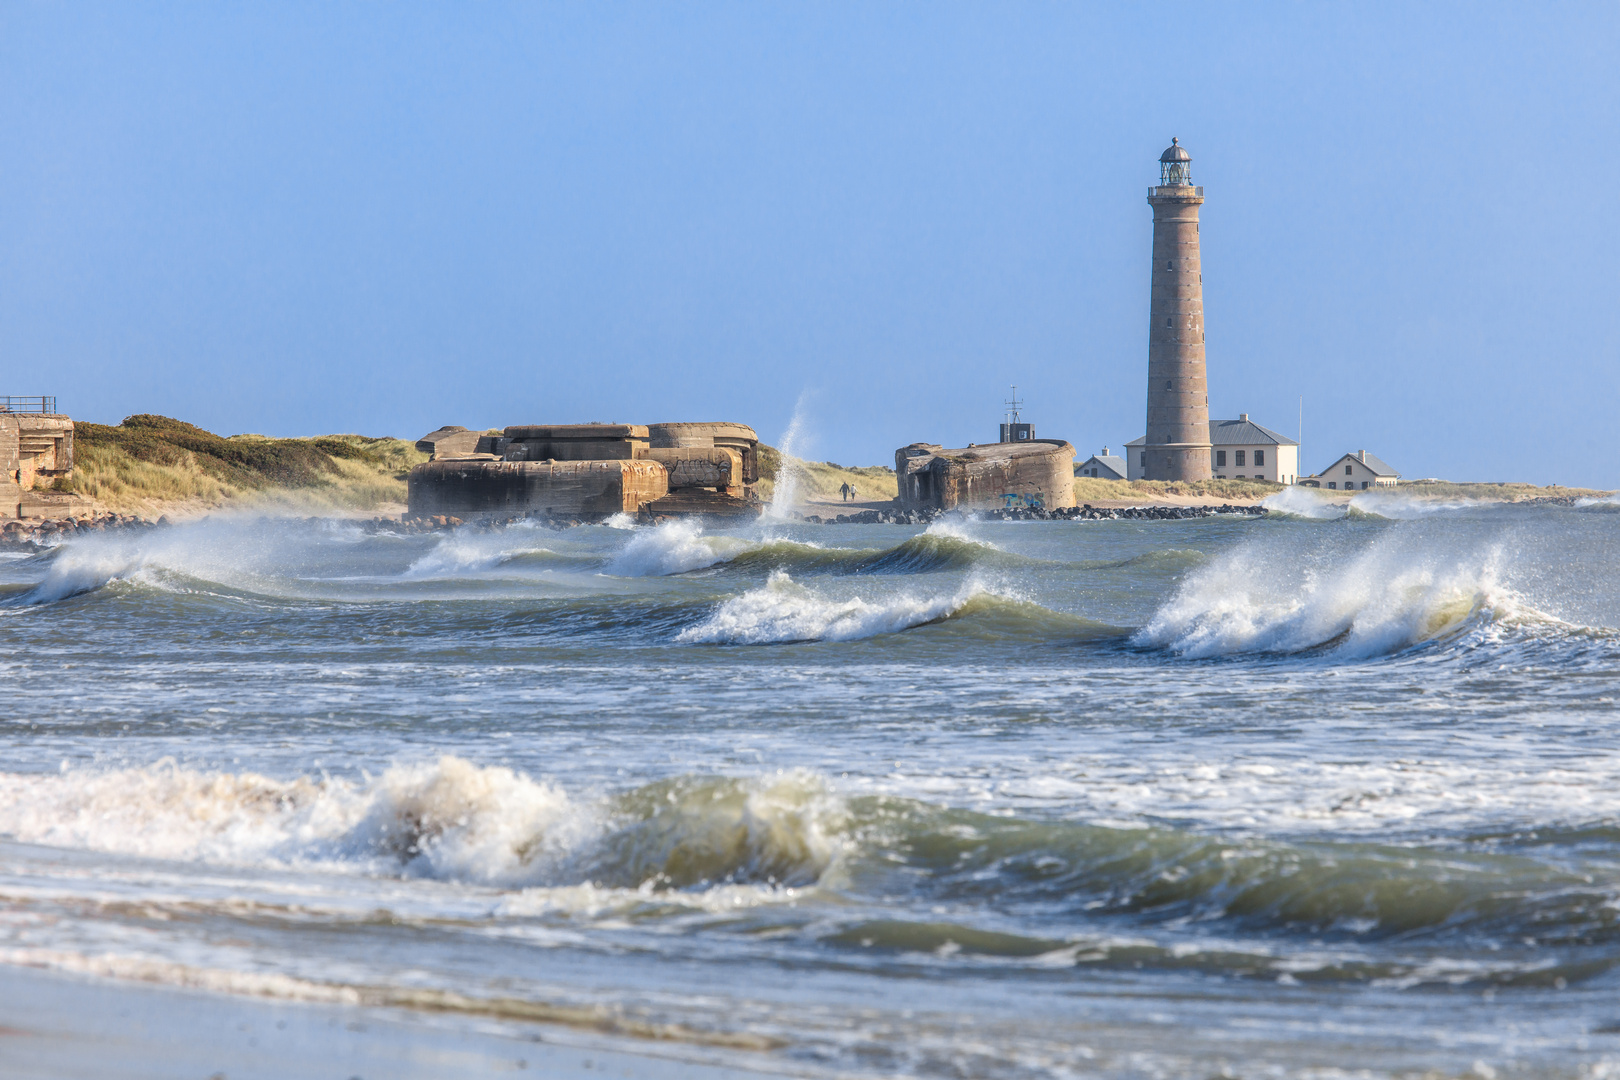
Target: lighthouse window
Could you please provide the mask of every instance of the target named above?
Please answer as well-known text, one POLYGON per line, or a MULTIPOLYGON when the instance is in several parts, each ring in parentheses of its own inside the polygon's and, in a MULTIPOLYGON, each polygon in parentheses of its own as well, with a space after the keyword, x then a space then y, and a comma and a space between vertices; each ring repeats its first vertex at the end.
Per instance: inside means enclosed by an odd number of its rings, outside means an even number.
POLYGON ((1173 262, 1167 262, 1166 270, 1174 270, 1173 262))
POLYGON ((1167 317, 1166 324, 1167 327, 1171 327, 1173 324, 1171 319, 1167 317))
POLYGON ((1169 390, 1174 388, 1173 387, 1171 379, 1166 381, 1165 389, 1169 390))

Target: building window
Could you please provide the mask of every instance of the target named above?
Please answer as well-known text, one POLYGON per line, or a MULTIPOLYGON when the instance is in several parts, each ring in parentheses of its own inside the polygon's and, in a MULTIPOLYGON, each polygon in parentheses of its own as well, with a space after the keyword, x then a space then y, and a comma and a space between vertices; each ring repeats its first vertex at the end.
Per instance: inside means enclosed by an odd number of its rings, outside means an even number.
POLYGON ((1361 484, 1361 489, 1367 489, 1369 485, 1367 481, 1363 481, 1361 484))
POLYGON ((1216 465, 1223 468, 1227 464, 1226 457, 1226 451, 1222 450, 1215 451, 1216 465))
POLYGON ((1238 479, 1244 479, 1246 478, 1244 474, 1237 474, 1235 478, 1238 479))
POLYGON ((1330 481, 1327 486, 1331 489, 1336 489, 1337 486, 1335 481, 1330 481))
POLYGON ((1140 455, 1140 463, 1141 467, 1145 468, 1147 461, 1147 456, 1144 450, 1140 455))
POLYGON ((1254 465, 1259 466, 1265 465, 1264 450, 1256 450, 1254 453, 1254 465))
POLYGON ((1243 450, 1237 450, 1235 453, 1235 464, 1238 466, 1242 466, 1246 465, 1246 452, 1243 450))
POLYGON ((1353 475, 1352 466, 1347 464, 1344 469, 1345 475, 1353 475))

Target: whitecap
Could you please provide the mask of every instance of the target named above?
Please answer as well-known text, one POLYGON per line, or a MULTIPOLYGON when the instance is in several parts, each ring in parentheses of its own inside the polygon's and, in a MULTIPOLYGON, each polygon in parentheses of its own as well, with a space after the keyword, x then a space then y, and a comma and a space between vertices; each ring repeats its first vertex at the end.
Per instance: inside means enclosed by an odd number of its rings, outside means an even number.
POLYGON ((689 519, 666 522, 654 528, 636 531, 622 550, 609 564, 605 572, 614 576, 629 577, 667 576, 707 568, 729 560, 751 546, 749 541, 736 537, 722 535, 706 536, 700 523, 689 519))
POLYGON ((685 643, 757 644, 799 641, 843 641, 890 633, 934 622, 958 612, 977 596, 990 594, 984 587, 971 581, 952 594, 931 597, 902 594, 871 603, 860 598, 838 599, 823 596, 793 581, 785 571, 773 571, 764 586, 724 601, 705 622, 682 631, 675 640, 685 643))

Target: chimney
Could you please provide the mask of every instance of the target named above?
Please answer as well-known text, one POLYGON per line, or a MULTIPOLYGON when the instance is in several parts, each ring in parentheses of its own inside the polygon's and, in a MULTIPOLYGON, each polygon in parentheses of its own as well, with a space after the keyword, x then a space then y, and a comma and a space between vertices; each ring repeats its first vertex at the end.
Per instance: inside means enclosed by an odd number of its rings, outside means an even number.
POLYGON ((1365 450, 1358 450, 1356 455, 1358 460, 1365 465, 1365 457, 1366 453, 1365 450))
POLYGON ((1240 413, 1239 418, 1240 422, 1249 422, 1249 413, 1240 413))
POLYGON ((1109 456, 1110 450, 1106 446, 1102 448, 1101 455, 1104 457, 1109 456))

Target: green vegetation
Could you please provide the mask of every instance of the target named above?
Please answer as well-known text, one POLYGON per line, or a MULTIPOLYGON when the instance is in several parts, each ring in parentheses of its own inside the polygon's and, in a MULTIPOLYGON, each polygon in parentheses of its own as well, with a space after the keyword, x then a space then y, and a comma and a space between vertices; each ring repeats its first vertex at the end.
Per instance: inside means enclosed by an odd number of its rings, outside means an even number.
POLYGON ((1284 485, 1255 480, 1159 481, 1113 481, 1087 477, 1077 477, 1074 482, 1076 499, 1081 504, 1113 501, 1150 502, 1170 497, 1201 498, 1247 501, 1259 500, 1282 490, 1284 485))
MULTIPOLYGON (((857 499, 861 502, 888 501, 895 499, 898 493, 897 480, 893 469, 885 466, 846 467, 830 462, 795 461, 794 466, 798 472, 798 501, 803 502, 819 502, 838 503, 842 501, 838 489, 846 482, 857 488, 857 499)), ((761 443, 759 450, 759 467, 761 479, 758 485, 759 498, 768 501, 772 498, 783 457, 777 449, 761 443)))
POLYGON ((405 476, 411 466, 428 458, 400 439, 339 435, 302 439, 274 439, 256 435, 222 437, 182 421, 154 415, 136 415, 117 426, 75 423, 74 474, 52 485, 58 490, 71 490, 121 512, 155 513, 175 508, 204 509, 230 504, 296 510, 373 510, 405 501, 405 476))
MULTIPOLYGON (((1396 490, 1403 494, 1416 497, 1469 499, 1489 501, 1521 501, 1529 499, 1597 496, 1611 493, 1594 489, 1568 488, 1554 485, 1545 487, 1526 483, 1506 482, 1484 483, 1485 482, 1403 481, 1396 490)), ((1333 494, 1329 490, 1321 494, 1333 494)))

